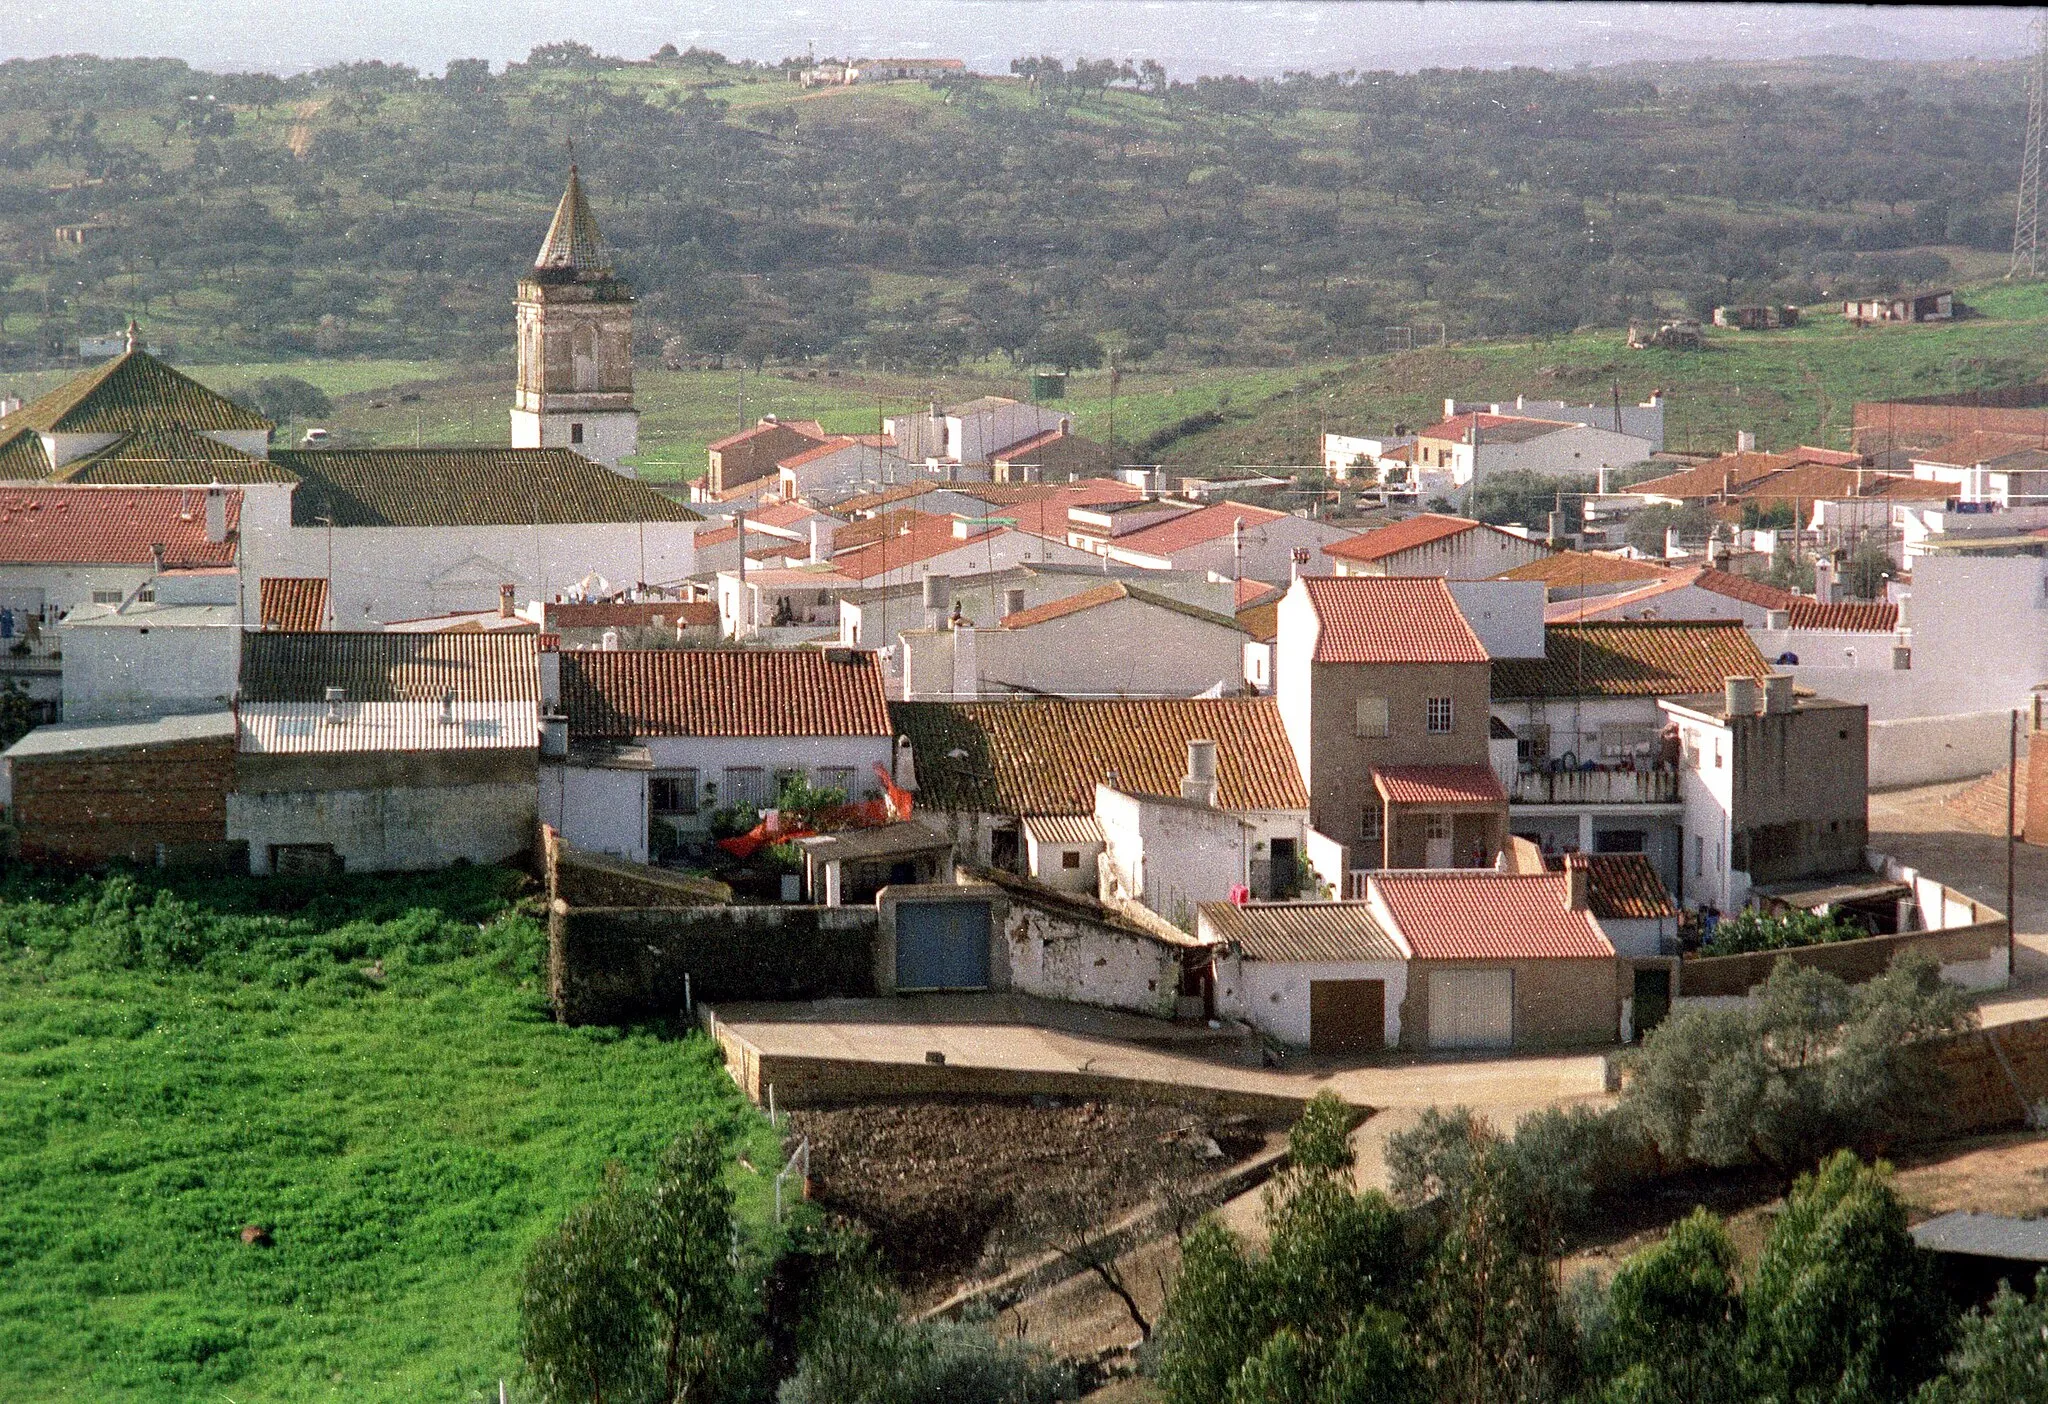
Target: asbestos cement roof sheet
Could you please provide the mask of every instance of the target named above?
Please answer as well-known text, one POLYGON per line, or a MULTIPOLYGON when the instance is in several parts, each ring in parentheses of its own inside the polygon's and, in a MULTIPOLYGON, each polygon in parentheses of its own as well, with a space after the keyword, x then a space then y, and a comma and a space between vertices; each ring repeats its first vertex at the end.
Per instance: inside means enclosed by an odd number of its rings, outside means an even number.
POLYGON ((1399 962, 1408 959, 1408 951, 1373 918, 1365 902, 1298 902, 1204 903, 1199 912, 1214 933, 1236 946, 1247 959, 1271 962, 1336 963, 1359 962, 1399 962))
POLYGON ((457 750, 533 750, 538 748, 538 704, 530 702, 458 702, 445 709, 437 702, 343 702, 331 708, 322 703, 243 703, 239 711, 238 750, 245 754, 277 754, 452 751, 457 750))

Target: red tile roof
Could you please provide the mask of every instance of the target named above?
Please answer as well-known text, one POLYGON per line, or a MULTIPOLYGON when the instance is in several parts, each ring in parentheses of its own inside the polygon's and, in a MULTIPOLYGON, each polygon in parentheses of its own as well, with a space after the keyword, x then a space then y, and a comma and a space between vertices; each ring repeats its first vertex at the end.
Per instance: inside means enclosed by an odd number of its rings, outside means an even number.
POLYGON ((1648 857, 1640 853, 1592 854, 1545 854, 1545 867, 1551 871, 1561 871, 1568 866, 1586 868, 1589 874, 1589 893, 1591 909, 1596 918, 1630 920, 1671 918, 1677 914, 1676 906, 1648 857))
POLYGON ((261 628, 292 632, 318 631, 327 627, 328 583, 324 578, 288 578, 266 577, 259 582, 261 628))
POLYGON ((657 736, 887 736, 892 734, 879 665, 872 650, 680 650, 564 651, 561 664, 561 693, 572 736, 609 739, 657 736))
POLYGON ((1248 578, 1235 581, 1235 605, 1240 610, 1274 599, 1285 593, 1283 587, 1248 578))
POLYGON ((1463 616, 1443 579, 1432 577, 1303 577, 1301 582, 1320 625, 1313 661, 1321 663, 1485 663, 1490 657, 1463 616))
POLYGON ((0 488, 0 564, 65 564, 148 565, 152 560, 152 545, 163 545, 166 565, 182 567, 234 565, 242 493, 226 489, 226 541, 207 542, 205 488, 64 486, 0 488))
POLYGON ((1492 693, 1495 698, 1646 697, 1695 694, 1719 691, 1728 676, 1762 677, 1771 670, 1740 619, 1719 620, 1591 621, 1547 625, 1545 659, 1497 659, 1492 669, 1492 693))
POLYGON ((1376 766, 1371 769, 1376 788, 1387 802, 1406 805, 1452 805, 1507 804, 1507 795, 1499 778, 1490 765, 1463 764, 1456 765, 1376 766))
POLYGON ((549 604, 546 608, 547 627, 552 631, 576 628, 652 627, 658 619, 665 626, 703 627, 716 624, 719 618, 717 604, 706 601, 670 601, 571 603, 549 604))
POLYGON ((819 444, 778 460, 778 467, 792 469, 857 446, 857 441, 852 438, 835 436, 819 444))
POLYGON ((1434 513, 1423 513, 1332 544, 1324 548, 1326 555, 1347 560, 1376 561, 1395 554, 1456 536, 1482 526, 1480 522, 1434 513))
POLYGON ((714 441, 707 446, 709 451, 721 451, 742 444, 759 435, 781 429, 793 430, 797 433, 813 439, 823 440, 829 437, 820 424, 813 421, 763 421, 750 428, 714 441))
POLYGON ((801 502, 783 502, 746 514, 749 526, 790 527, 807 522, 814 517, 826 520, 836 527, 837 520, 801 502))
POLYGON ((1375 874, 1370 881, 1416 960, 1612 959, 1615 953, 1588 910, 1571 911, 1566 904, 1567 879, 1564 874, 1504 874, 1486 871, 1394 872, 1375 874))
POLYGON ((1978 430, 1910 454, 1909 461, 1966 467, 1989 461, 2023 449, 2048 447, 2048 436, 2033 434, 2014 434, 1978 430))
POLYGON ((1837 602, 1825 605, 1810 597, 1801 596, 1794 599, 1789 608, 1790 626, 1795 629, 1827 629, 1890 633, 1898 628, 1898 606, 1891 604, 1868 602, 1837 602))
MULTIPOLYGON (((906 511, 870 520, 895 527, 848 549, 835 548, 830 564, 834 571, 852 580, 867 580, 1000 534, 1005 528, 967 528, 967 536, 956 535, 956 519, 906 511)), ((854 529, 869 527, 870 521, 853 524, 854 529)))
POLYGON ((1239 520, 1250 530, 1289 515, 1272 509, 1231 502, 1224 502, 1197 509, 1111 540, 1114 548, 1166 557, 1175 552, 1230 536, 1239 520))
POLYGON ((1733 495, 1745 485, 1795 465, 1800 460, 1791 455, 1749 452, 1728 454, 1664 476, 1640 482, 1627 489, 1628 493, 1679 498, 1699 498, 1716 496, 1725 489, 1733 495))
POLYGON ((1562 550, 1499 573, 1497 580, 1540 581, 1553 588, 1569 588, 1574 586, 1636 582, 1648 583, 1667 579, 1673 574, 1670 569, 1645 561, 1594 552, 1562 550))
POLYGON ((1542 425, 1545 432, 1576 426, 1556 421, 1548 421, 1528 416, 1472 412, 1431 424, 1416 431, 1415 438, 1448 441, 1462 444, 1469 443, 1471 430, 1476 423, 1480 430, 1483 444, 1487 431, 1514 429, 1527 425, 1542 425))
POLYGON ((1228 628, 1238 627, 1238 622, 1233 616, 1214 612, 1119 580, 1005 616, 995 627, 1006 629, 1024 629, 1124 600, 1129 600, 1228 628))

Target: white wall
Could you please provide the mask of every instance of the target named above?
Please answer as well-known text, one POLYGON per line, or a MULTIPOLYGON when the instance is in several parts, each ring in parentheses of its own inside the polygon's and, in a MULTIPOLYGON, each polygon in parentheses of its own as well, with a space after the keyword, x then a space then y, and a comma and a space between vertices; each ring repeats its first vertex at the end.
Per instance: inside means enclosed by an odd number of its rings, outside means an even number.
POLYGON ((1446 585, 1461 613, 1492 659, 1540 659, 1546 657, 1545 612, 1548 591, 1542 581, 1448 580, 1446 585))
POLYGON ((1076 844, 1040 841, 1027 825, 1023 835, 1027 872, 1034 879, 1058 890, 1094 896, 1099 886, 1098 863, 1103 847, 1098 843, 1076 844), (1067 853, 1078 853, 1080 862, 1076 868, 1064 867, 1063 855, 1067 853))
POLYGON ((1179 802, 1155 802, 1098 784, 1095 794, 1095 808, 1106 842, 1102 876, 1110 894, 1138 901, 1157 915, 1187 931, 1193 931, 1200 902, 1226 900, 1232 887, 1247 882, 1252 839, 1248 827, 1231 812, 1179 802))
POLYGON ((1089 923, 1069 922, 1021 902, 1011 903, 1005 932, 1010 948, 1010 988, 1016 992, 1075 1003, 1170 1017, 1179 985, 1181 950, 1162 941, 1089 923))
MULTIPOLYGON (((0 603, 13 608, 18 616, 40 603, 47 617, 52 619, 78 606, 93 603, 93 592, 118 592, 123 599, 156 574, 151 566, 98 566, 0 565, 0 603)), ((17 620, 17 635, 22 624, 17 620)))
MULTIPOLYGON (((1241 576, 1276 585, 1292 579, 1292 551, 1302 547, 1312 552, 1308 573, 1328 573, 1332 563, 1321 555, 1324 548, 1357 533, 1309 518, 1290 516, 1259 522, 1247 520, 1243 534, 1241 576)), ((1239 558, 1230 533, 1182 548, 1165 557, 1109 543, 1109 559, 1145 567, 1216 572, 1233 579, 1239 558)))
POLYGON ((1019 403, 964 417, 948 417, 944 455, 964 463, 983 463, 1013 444, 1068 423, 1071 417, 1061 412, 1026 403, 1019 403))
POLYGON ((1680 796, 1683 807, 1683 851, 1680 855, 1684 891, 1689 905, 1712 905, 1726 914, 1739 910, 1747 901, 1749 884, 1746 875, 1735 873, 1728 866, 1734 761, 1733 739, 1726 728, 1682 710, 1667 708, 1679 727, 1684 750, 1680 770, 1680 796))
POLYGON ((1310 1044, 1310 982, 1317 980, 1380 980, 1385 983, 1384 1046, 1397 1047, 1400 1036, 1400 1011, 1406 995, 1407 967, 1405 962, 1308 963, 1257 961, 1228 956, 1217 962, 1217 1012, 1241 1019, 1283 1043, 1303 1048, 1310 1044))
POLYGON ((515 408, 510 411, 510 445, 515 448, 568 448, 626 477, 637 476, 632 469, 621 466, 620 460, 638 452, 638 412, 633 410, 550 410, 544 414, 515 408), (572 425, 582 424, 582 442, 572 442, 572 425))
MULTIPOLYGON (((1962 714, 1872 721, 1869 726, 1869 784, 1872 789, 1900 788, 1975 777, 2006 768, 2010 755, 2010 711, 2001 710, 1962 714)), ((2026 745, 2026 719, 2022 716, 2022 751, 2026 745)))
POLYGON ((539 812, 541 821, 549 823, 574 847, 635 862, 647 862, 647 771, 608 769, 561 764, 542 764, 539 779, 539 812))
POLYGON ((1127 598, 1023 629, 913 630, 900 635, 905 649, 904 695, 907 700, 941 700, 1015 696, 1020 687, 1065 696, 1190 697, 1221 683, 1233 692, 1243 683, 1244 634, 1233 626, 1203 621, 1147 602, 1127 598), (964 639, 972 637, 972 671, 955 672, 964 639))
MULTIPOLYGON (((1481 477, 1488 477, 1503 472, 1523 470, 1549 476, 1594 475, 1602 468, 1620 468, 1647 461, 1655 450, 1649 440, 1594 427, 1583 426, 1559 431, 1519 443, 1489 443, 1482 429, 1479 450, 1481 477)), ((1468 481, 1462 473, 1459 482, 1468 481)))
POLYGON ((1273 647, 1273 691, 1301 776, 1312 777, 1313 706, 1313 658, 1321 627, 1305 586, 1297 579, 1280 601, 1276 611, 1276 636, 1273 647))
POLYGON ((1456 579, 1488 579, 1515 567, 1553 554, 1546 545, 1513 534, 1484 526, 1368 563, 1336 560, 1336 575, 1411 576, 1435 576, 1456 579))
POLYGON ((127 615, 120 625, 93 623, 61 628, 64 720, 90 721, 214 710, 231 704, 238 689, 241 635, 229 610, 213 627, 151 627, 149 612, 127 615))

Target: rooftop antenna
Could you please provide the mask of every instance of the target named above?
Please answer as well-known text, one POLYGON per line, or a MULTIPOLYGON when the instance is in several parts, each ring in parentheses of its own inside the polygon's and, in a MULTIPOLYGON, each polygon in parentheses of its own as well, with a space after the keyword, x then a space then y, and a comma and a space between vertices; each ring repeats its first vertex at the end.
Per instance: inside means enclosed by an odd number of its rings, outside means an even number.
POLYGON ((2007 277, 2037 277, 2040 272, 2040 185, 2044 135, 2044 82, 2048 82, 2048 15, 2037 14, 2034 24, 2036 48, 2028 80, 2028 114, 2018 193, 2013 253, 2007 277))

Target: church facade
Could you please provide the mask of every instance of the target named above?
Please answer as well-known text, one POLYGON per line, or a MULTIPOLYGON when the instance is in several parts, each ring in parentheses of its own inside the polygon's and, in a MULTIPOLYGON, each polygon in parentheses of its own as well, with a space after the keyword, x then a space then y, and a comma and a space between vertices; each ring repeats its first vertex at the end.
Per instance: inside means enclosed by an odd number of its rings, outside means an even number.
POLYGON ((638 451, 638 412, 633 403, 632 296, 629 285, 618 275, 572 165, 567 186, 532 270, 519 282, 517 309, 517 374, 511 418, 511 444, 516 448, 566 448, 631 477, 622 461, 638 451))

